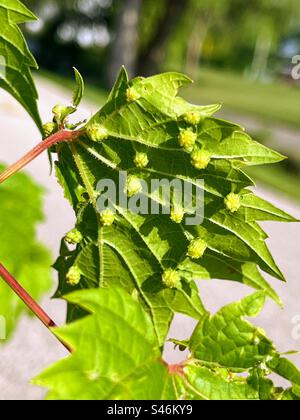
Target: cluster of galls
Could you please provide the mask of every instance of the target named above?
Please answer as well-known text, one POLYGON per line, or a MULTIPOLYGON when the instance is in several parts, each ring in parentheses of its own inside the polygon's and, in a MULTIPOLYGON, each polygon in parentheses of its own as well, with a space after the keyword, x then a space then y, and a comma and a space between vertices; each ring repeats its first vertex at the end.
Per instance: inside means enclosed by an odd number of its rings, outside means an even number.
MULTIPOLYGON (((67 283, 71 286, 75 286, 79 284, 82 276, 82 272, 76 263, 67 271, 66 278, 67 283)), ((83 239, 82 233, 76 227, 66 234, 65 239, 66 242, 73 245, 77 245, 81 243, 83 239)), ((115 213, 109 208, 102 211, 100 215, 100 221, 103 227, 109 227, 114 223, 115 219, 115 213)))
MULTIPOLYGON (((197 139, 197 134, 194 130, 194 127, 190 127, 185 129, 180 130, 178 138, 179 145, 190 154, 191 159, 191 163, 196 169, 201 170, 206 169, 209 164, 211 160, 211 153, 201 148, 196 145, 197 139)), ((224 203, 226 207, 231 213, 235 213, 240 209, 241 205, 241 196, 232 192, 226 196, 224 200, 224 203)), ((184 121, 192 126, 196 126, 202 121, 206 118, 206 115, 200 112, 196 111, 192 111, 184 114, 182 117, 184 121)), ((180 215, 176 216, 176 215, 170 218, 178 223, 180 219, 180 215)))
MULTIPOLYGON (((187 250, 187 256, 193 259, 198 259, 202 258, 206 250, 208 245, 203 239, 199 238, 194 238, 190 243, 187 250)), ((168 288, 175 289, 181 287, 181 275, 179 271, 175 269, 169 268, 163 272, 162 277, 162 281, 164 285, 168 288)))
MULTIPOLYGON (((191 111, 182 116, 183 120, 192 127, 181 130, 178 137, 178 141, 181 147, 189 153, 191 158, 191 163, 197 170, 205 170, 211 161, 211 154, 207 151, 202 149, 196 145, 197 139, 197 134, 194 129, 201 121, 205 119, 206 115, 196 111, 191 111)), ((98 123, 92 123, 86 127, 86 133, 90 140, 97 142, 101 142, 109 138, 109 133, 105 126, 98 123)), ((192 259, 199 259, 203 257, 208 245, 202 238, 195 238, 189 242, 186 255, 192 259)), ((162 275, 162 282, 167 288, 176 289, 181 287, 181 274, 177 269, 167 268, 162 275)), ((130 175, 127 180, 126 185, 126 194, 131 197, 142 192, 142 185, 140 179, 134 175, 130 175)), ((232 192, 224 198, 224 203, 228 211, 232 213, 238 211, 241 205, 241 199, 239 195, 232 192)), ((67 272, 67 282, 74 286, 78 284, 82 275, 80 268, 75 265, 67 272)), ((106 209, 100 215, 100 221, 103 227, 110 227, 115 221, 115 213, 110 209, 106 209)), ((147 154, 143 152, 136 152, 133 162, 136 167, 140 169, 146 168, 150 162, 147 154)), ((184 217, 185 213, 183 208, 179 206, 172 207, 170 218, 175 223, 180 224, 184 217)), ((66 236, 66 240, 70 243, 77 244, 82 241, 82 234, 75 228, 66 236)), ((126 100, 129 104, 140 99, 140 95, 133 87, 129 87, 126 92, 126 100)), ((50 123, 44 127, 45 131, 50 136, 57 127, 57 123, 50 123)), ((58 107, 54 109, 54 114, 58 116, 65 111, 58 107)))
POLYGON ((184 121, 192 126, 185 129, 181 129, 178 138, 179 145, 186 151, 191 154, 191 163, 196 169, 201 170, 206 169, 211 159, 211 155, 209 152, 202 149, 196 145, 197 139, 197 134, 194 130, 193 126, 197 126, 199 123, 205 119, 206 115, 200 112, 195 111, 191 111, 186 113, 182 117, 184 121))

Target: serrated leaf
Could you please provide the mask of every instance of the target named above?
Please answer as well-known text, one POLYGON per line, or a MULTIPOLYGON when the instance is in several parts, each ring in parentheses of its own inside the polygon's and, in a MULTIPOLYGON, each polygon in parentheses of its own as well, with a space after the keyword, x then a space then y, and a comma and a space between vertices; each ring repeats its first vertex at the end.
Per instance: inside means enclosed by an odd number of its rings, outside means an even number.
MULTIPOLYGON (((21 173, 16 175, 0 187, 0 228, 1 232, 0 253, 0 260, 8 269, 21 283, 35 299, 40 299, 42 295, 48 291, 51 285, 50 270, 51 258, 45 247, 38 242, 36 238, 36 226, 43 220, 42 207, 42 199, 43 191, 27 176, 21 173)), ((20 316, 25 312, 25 307, 23 303, 0 278, 0 315, 4 316, 6 323, 7 336, 10 336, 14 329, 20 316)), ((0 170, 4 170, 2 164, 0 170)))
POLYGON ((187 365, 184 370, 186 377, 185 383, 186 387, 190 392, 190 398, 193 397, 202 400, 259 400, 259 393, 252 387, 248 384, 245 378, 230 378, 229 374, 225 375, 220 371, 216 370, 214 371, 202 366, 192 365, 187 365))
POLYGON ((207 145, 209 151, 210 149, 215 157, 226 159, 236 159, 243 160, 248 165, 254 165, 267 164, 279 162, 285 159, 285 157, 279 153, 274 151, 259 143, 252 140, 250 136, 243 132, 239 131, 234 131, 231 135, 223 139, 216 144, 207 145))
POLYGON ((289 381, 294 385, 296 385, 300 388, 300 372, 298 368, 289 360, 285 358, 277 357, 278 358, 274 358, 267 363, 267 366, 275 373, 289 381))
POLYGON ((31 72, 31 68, 38 68, 36 61, 29 50, 26 42, 18 26, 22 23, 36 20, 35 15, 31 12, 18 0, 0 0, 0 23, 1 27, 0 40, 0 57, 3 57, 4 62, 0 61, 0 87, 4 89, 12 95, 28 112, 35 122, 41 133, 43 133, 41 119, 38 111, 37 102, 38 96, 32 76, 31 72))
POLYGON ((266 237, 258 238, 256 226, 250 223, 246 223, 237 215, 233 215, 228 212, 222 210, 208 218, 209 220, 240 238, 249 248, 253 250, 259 259, 259 266, 264 270, 280 280, 284 280, 284 277, 280 270, 277 266, 265 242, 266 237))
MULTIPOLYGON (((100 142, 94 142, 86 135, 70 146, 62 145, 59 150, 59 180, 77 215, 77 226, 84 239, 74 250, 64 248, 56 266, 60 276, 60 284, 56 296, 61 296, 72 288, 66 281, 67 270, 74 265, 80 269, 82 276, 77 288, 108 287, 121 286, 140 301, 152 319, 159 343, 163 344, 174 313, 180 312, 197 319, 208 318, 198 295, 194 280, 214 278, 239 281, 265 293, 280 303, 279 297, 262 276, 259 268, 281 280, 283 276, 276 264, 265 242, 267 236, 257 222, 263 219, 293 221, 290 216, 255 196, 245 188, 253 186, 253 182, 242 170, 248 165, 279 161, 281 156, 252 140, 239 125, 213 117, 219 106, 202 107, 190 104, 178 96, 178 88, 189 81, 186 76, 173 72, 144 79, 140 77, 129 82, 127 72, 123 68, 107 102, 88 123, 86 128, 96 124, 109 136, 100 142), (149 187, 153 179, 179 180, 206 193, 201 203, 205 211, 203 224, 191 229, 171 221, 169 215, 154 216, 150 214, 137 215, 132 211, 126 212, 123 203, 112 203, 118 213, 111 227, 102 227, 97 204, 101 191, 97 191, 98 180, 109 179, 115 183, 118 197, 121 186, 119 176, 123 171, 142 179, 149 187), (192 165, 190 152, 183 149, 179 143, 180 130, 192 130, 196 135, 196 146, 209 152, 211 157, 206 169, 198 170, 192 165), (203 257, 195 261, 186 255, 191 237, 201 237, 206 242, 207 247, 203 257), (162 274, 168 267, 177 270, 181 279, 181 285, 174 289, 167 289, 162 282, 162 274), (241 208, 232 214, 225 206, 225 197, 232 192, 240 194, 241 208), (148 166, 141 168, 137 167, 134 161, 137 152, 147 154, 148 166), (199 123, 189 124, 183 114, 194 111, 202 114, 199 123)), ((141 194, 148 200, 160 205, 165 203, 157 192, 148 192, 141 194)), ((83 316, 82 310, 70 304, 68 320, 83 316)), ((195 201, 195 192, 190 194, 190 203, 195 201)))
MULTIPOLYGON (((298 389, 296 385, 279 395, 263 367, 265 359, 257 349, 258 358, 251 349, 253 346, 252 342, 241 349, 241 342, 246 339, 250 327, 255 333, 255 337, 259 338, 258 329, 241 320, 241 316, 256 316, 264 303, 264 294, 256 293, 219 311, 226 317, 219 319, 216 325, 219 330, 219 341, 225 358, 229 351, 228 345, 224 347, 223 333, 227 334, 223 324, 227 322, 227 330, 238 324, 239 328, 235 333, 236 337, 231 339, 235 342, 236 351, 245 351, 245 357, 249 359, 249 352, 254 358, 251 369, 246 375, 241 376, 240 372, 247 370, 247 366, 241 365, 233 370, 220 364, 196 359, 194 353, 183 363, 176 365, 169 365, 161 359, 161 351, 152 320, 135 298, 130 296, 123 288, 116 287, 107 289, 94 289, 75 292, 66 297, 68 302, 85 310, 85 318, 68 325, 54 330, 54 334, 62 341, 69 344, 74 350, 71 356, 49 368, 36 378, 33 384, 49 388, 48 399, 63 400, 245 400, 295 399, 298 389)), ((271 360, 270 352, 263 351, 264 357, 268 352, 268 360, 271 360)), ((279 354, 271 349, 277 359, 279 354)), ((265 337, 266 348, 270 345, 265 337)), ((216 336, 212 333, 211 340, 216 336)), ((190 344, 184 341, 185 346, 190 344)))
MULTIPOLYGON (((96 400, 111 399, 164 399, 167 388, 168 376, 166 366, 159 361, 160 353, 156 336, 150 317, 143 310, 140 305, 121 289, 115 288, 108 290, 91 290, 72 294, 67 297, 68 301, 81 306, 94 314, 67 326, 54 331, 57 336, 72 345, 75 350, 74 355, 50 368, 37 378, 34 382, 39 385, 50 388, 49 399, 92 399, 96 400)), ((170 394, 165 396, 170 399, 170 394)))
POLYGON ((261 369, 259 368, 255 368, 250 374, 247 379, 247 384, 257 391, 259 396, 259 400, 272 400, 274 396, 275 391, 273 382, 269 379, 265 377, 266 373, 261 369))
POLYGON ((265 361, 267 357, 276 355, 274 346, 268 338, 258 329, 242 318, 245 317, 252 317, 257 315, 261 310, 264 305, 265 300, 265 296, 263 292, 258 292, 238 302, 228 305, 223 308, 215 315, 211 317, 207 316, 200 321, 193 334, 190 341, 189 347, 192 353, 193 357, 200 361, 205 362, 232 369, 241 369, 245 370, 265 361))
POLYGON ((253 194, 244 194, 241 204, 243 209, 245 210, 245 220, 249 222, 254 221, 272 221, 291 222, 295 222, 298 220, 293 217, 265 200, 253 194))

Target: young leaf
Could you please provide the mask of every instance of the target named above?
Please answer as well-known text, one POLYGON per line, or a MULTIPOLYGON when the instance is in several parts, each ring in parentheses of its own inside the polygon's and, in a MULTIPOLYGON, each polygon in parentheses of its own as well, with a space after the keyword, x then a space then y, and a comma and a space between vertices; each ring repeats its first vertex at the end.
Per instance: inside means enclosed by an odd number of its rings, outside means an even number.
POLYGON ((24 107, 35 122, 42 134, 43 132, 42 125, 37 105, 38 96, 32 76, 31 72, 31 68, 38 68, 36 61, 29 50, 26 42, 18 25, 25 22, 37 20, 34 14, 27 9, 19 0, 0 0, 0 23, 1 27, 0 40, 0 88, 4 89, 8 92, 24 107))
POLYGON ((266 298, 262 292, 258 292, 255 294, 247 297, 238 303, 231 304, 225 307, 212 317, 207 316, 200 321, 193 334, 190 341, 189 347, 192 353, 193 357, 200 361, 232 369, 241 369, 245 370, 265 361, 267 357, 272 357, 276 355, 274 346, 261 331, 241 318, 248 316, 254 317, 259 313, 263 306, 266 298))
POLYGON ((82 76, 78 70, 74 67, 74 71, 76 83, 76 88, 73 94, 73 105, 76 109, 80 104, 84 93, 84 82, 82 76))

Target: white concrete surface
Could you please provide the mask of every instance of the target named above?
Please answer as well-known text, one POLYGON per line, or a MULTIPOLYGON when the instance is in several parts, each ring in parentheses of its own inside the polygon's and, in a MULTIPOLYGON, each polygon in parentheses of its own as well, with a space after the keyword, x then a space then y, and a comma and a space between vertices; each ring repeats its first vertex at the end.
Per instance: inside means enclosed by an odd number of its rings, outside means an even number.
MULTIPOLYGON (((0 348, 0 400, 31 399, 42 399, 45 391, 29 384, 30 379, 50 364, 66 355, 64 349, 37 320, 25 317, 21 322, 12 340, 0 348)), ((264 327, 271 338, 275 340, 280 350, 300 349, 300 341, 292 337, 293 319, 296 315, 300 315, 300 281, 298 273, 298 266, 300 259, 300 225, 290 224, 266 223, 265 227, 270 236, 269 245, 278 263, 289 281, 286 285, 274 280, 270 280, 281 296, 286 308, 284 312, 272 302, 268 302, 262 314, 255 322, 264 327)), ((73 226, 74 218, 67 201, 63 197, 62 192, 54 177, 49 177, 49 168, 46 153, 30 165, 27 170, 35 179, 47 189, 45 204, 46 221, 39 229, 39 238, 52 249, 53 256, 57 256, 61 237, 73 226)), ((23 110, 6 93, 0 92, 0 122, 1 132, 0 145, 0 162, 12 163, 21 156, 39 141, 39 135, 23 110)), ((252 291, 245 286, 230 282, 209 281, 200 283, 201 294, 205 304, 214 312, 223 305, 239 298, 252 291)), ((51 84, 39 83, 41 101, 40 106, 44 120, 49 120, 51 107, 58 102, 68 101, 68 97, 51 84)), ((187 317, 177 316, 170 335, 179 338, 187 338, 193 328, 193 324, 187 317)), ((64 321, 65 308, 63 303, 46 298, 42 304, 59 325, 64 321)), ((300 205, 281 198, 274 197, 273 193, 263 192, 276 204, 300 218, 300 205)), ((166 351, 166 357, 171 361, 181 360, 183 356, 168 345, 166 351)), ((83 116, 89 116, 93 110, 88 104, 84 104, 82 112, 83 116)), ((300 356, 295 356, 294 361, 299 364, 300 356)))

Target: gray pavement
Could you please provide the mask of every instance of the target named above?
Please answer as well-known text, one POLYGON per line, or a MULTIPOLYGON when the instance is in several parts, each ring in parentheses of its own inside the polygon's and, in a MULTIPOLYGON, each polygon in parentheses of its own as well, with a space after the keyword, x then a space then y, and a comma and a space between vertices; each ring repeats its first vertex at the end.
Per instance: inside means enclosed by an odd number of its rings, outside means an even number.
MULTIPOLYGON (((66 351, 37 320, 25 317, 19 325, 12 340, 0 347, 0 400, 29 399, 42 399, 45 391, 29 384, 30 379, 54 361, 66 356, 66 351)), ((266 330, 268 334, 277 344, 280 350, 300 349, 300 338, 292 337, 293 320, 300 312, 300 280, 298 274, 298 266, 300 259, 300 224, 264 223, 265 227, 270 236, 269 245, 279 265, 286 276, 288 283, 284 284, 272 279, 269 280, 281 296, 286 307, 283 311, 272 302, 268 302, 263 312, 255 322, 266 330)), ((53 257, 57 255, 60 239, 73 225, 74 219, 71 209, 54 177, 49 177, 49 168, 46 155, 40 157, 28 167, 27 171, 41 184, 46 188, 45 210, 46 220, 39 228, 39 238, 52 249, 53 257)), ((0 118, 1 134, 0 153, 0 162, 12 163, 39 141, 39 135, 24 111, 6 93, 0 92, 0 118)), ((199 288, 205 304, 213 312, 225 304, 240 298, 252 290, 245 286, 231 282, 211 281, 199 282, 199 288)), ((45 120, 49 119, 51 107, 58 102, 69 101, 67 96, 50 83, 40 82, 39 87, 41 100, 40 105, 42 115, 45 120)), ((170 335, 179 339, 188 337, 194 325, 187 317, 177 315, 170 335)), ((65 311, 64 302, 55 301, 45 298, 42 304, 59 325, 64 322, 65 311)), ((264 195, 276 204, 300 218, 300 205, 266 191, 262 191, 264 195)), ((174 352, 172 346, 168 345, 166 349, 166 357, 171 363, 183 359, 181 352, 174 352)), ((92 115, 94 106, 83 104, 80 117, 92 115)), ((300 356, 296 356, 292 359, 300 366, 300 356)))

